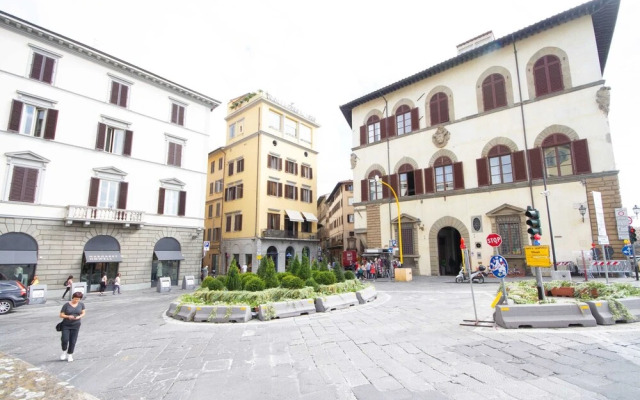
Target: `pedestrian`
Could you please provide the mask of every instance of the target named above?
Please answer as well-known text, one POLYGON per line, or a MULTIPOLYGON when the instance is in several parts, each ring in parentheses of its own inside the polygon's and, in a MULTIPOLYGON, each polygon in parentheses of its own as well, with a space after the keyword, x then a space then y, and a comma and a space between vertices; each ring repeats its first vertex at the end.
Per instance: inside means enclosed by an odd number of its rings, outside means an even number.
POLYGON ((248 268, 246 264, 243 264, 241 267, 241 273, 243 273, 243 274, 247 272, 247 268, 248 268))
POLYGON ((119 273, 118 272, 114 280, 113 293, 114 296, 117 289, 119 295, 120 293, 121 295, 120 286, 120 278, 121 274, 119 273))
POLYGON ((376 263, 374 262, 371 263, 371 268, 370 272, 371 276, 374 281, 376 280, 376 263))
POLYGON ((63 295, 62 294, 62 299, 64 299, 68 292, 70 292, 73 281, 73 275, 69 275, 67 279, 64 283, 64 286, 66 289, 63 295))
POLYGON ((100 287, 99 292, 100 290, 100 296, 102 296, 103 295, 107 285, 107 277, 105 272, 102 272, 102 276, 100 282, 100 287))
POLYGON ((203 281, 208 275, 208 265, 207 265, 203 267, 202 266, 201 273, 201 281, 203 281))
POLYGON ((73 361, 73 355, 81 323, 80 319, 85 316, 85 304, 79 301, 83 297, 83 293, 78 291, 78 292, 73 293, 71 300, 63 305, 60 312, 60 316, 63 320, 62 323, 61 344, 63 352, 60 357, 60 361, 66 359, 69 363, 73 361))

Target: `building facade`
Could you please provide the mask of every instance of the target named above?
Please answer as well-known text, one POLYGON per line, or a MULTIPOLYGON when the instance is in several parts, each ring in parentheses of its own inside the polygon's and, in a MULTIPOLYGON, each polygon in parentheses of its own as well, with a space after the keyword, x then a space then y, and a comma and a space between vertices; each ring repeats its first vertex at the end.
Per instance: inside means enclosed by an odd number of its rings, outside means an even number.
POLYGON ((230 101, 227 108, 227 135, 225 144, 222 226, 221 271, 226 271, 234 258, 238 266, 246 265, 248 271, 256 271, 261 258, 267 256, 273 259, 278 271, 284 271, 289 260, 304 253, 311 259, 316 256, 318 248, 316 206, 317 168, 317 153, 314 149, 315 131, 319 127, 311 116, 304 116, 296 109, 283 103, 267 93, 259 92, 247 94, 230 101))
POLYGON ((487 265, 494 252, 485 239, 489 233, 500 233, 503 244, 496 249, 514 267, 525 267, 524 246, 530 244, 525 214, 528 205, 538 209, 542 215, 543 231, 541 245, 549 245, 555 261, 574 261, 576 251, 587 250, 605 233, 618 255, 622 244, 616 231, 615 208, 622 207, 608 121, 609 94, 603 76, 619 7, 619 0, 594 0, 496 40, 489 32, 457 47, 460 53, 456 57, 340 106, 353 132, 352 164, 355 186, 355 233, 367 248, 383 247, 391 240, 402 239, 403 264, 419 275, 456 275, 461 264, 460 238, 464 239, 469 249, 472 266, 487 265), (398 213, 393 193, 375 177, 393 188, 397 194, 401 220, 400 236, 398 230, 398 213), (582 206, 588 208, 584 221, 579 211, 582 206), (595 214, 603 209, 602 222, 595 214))
POLYGON ((203 208, 207 153, 211 111, 219 105, 218 101, 93 48, 0 11, 2 15, 0 45, 11 56, 0 59, 0 96, 2 103, 0 114, 0 191, 0 272, 8 278, 28 283, 36 273, 50 291, 60 289, 69 275, 95 289, 104 272, 110 281, 120 272, 123 287, 138 288, 150 287, 161 277, 170 277, 174 286, 186 275, 198 276, 202 255, 203 208))
POLYGON ((342 258, 342 252, 347 249, 352 250, 359 250, 360 254, 364 249, 361 245, 358 249, 354 232, 353 180, 338 182, 332 191, 325 199, 326 207, 326 226, 327 238, 324 247, 329 255, 329 261, 341 262, 342 258))
POLYGON ((203 266, 207 268, 209 274, 225 274, 226 270, 220 270, 220 261, 222 233, 223 195, 224 176, 225 166, 225 149, 221 147, 209 153, 208 158, 209 170, 207 176, 207 196, 205 204, 205 233, 204 237, 205 243, 204 249, 203 266), (209 242, 208 250, 205 242, 209 242))

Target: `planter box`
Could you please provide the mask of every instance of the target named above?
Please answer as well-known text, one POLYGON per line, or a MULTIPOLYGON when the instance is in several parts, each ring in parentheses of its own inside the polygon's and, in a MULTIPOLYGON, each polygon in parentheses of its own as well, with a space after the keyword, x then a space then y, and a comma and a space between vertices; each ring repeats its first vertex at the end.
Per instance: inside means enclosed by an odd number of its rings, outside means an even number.
POLYGON ((219 305, 215 306, 195 306, 196 311, 193 317, 193 322, 213 322, 217 323, 228 322, 246 322, 251 320, 252 316, 250 307, 246 305, 219 305))
POLYGON ((375 300, 377 297, 377 293, 374 287, 370 286, 362 290, 356 292, 356 295, 360 304, 364 304, 371 301, 375 300))
POLYGON ((359 304, 358 298, 356 297, 356 293, 344 293, 323 297, 319 297, 315 299, 315 308, 317 312, 326 312, 341 309, 348 308, 355 305, 359 304))
POLYGON ((623 322, 628 323, 640 321, 640 298, 624 298, 622 299, 618 299, 629 311, 635 318, 634 320, 630 320, 624 319, 614 320, 609 307, 608 301, 602 300, 586 301, 598 325, 612 325, 618 322, 623 322))
POLYGON ((572 287, 556 287, 551 289, 551 292, 552 296, 557 297, 574 297, 575 289, 572 287))
POLYGON ((395 281, 411 281, 412 279, 412 269, 410 268, 396 268, 394 272, 395 274, 395 281))
POLYGON ((260 305, 258 309, 258 318, 263 321, 273 319, 291 317, 310 314, 316 312, 315 304, 313 299, 304 299, 300 300, 293 300, 260 305))
POLYGON ((591 327, 596 325, 596 321, 590 310, 589 305, 582 303, 574 304, 567 303, 563 304, 535 304, 513 305, 499 305, 495 307, 494 318, 495 323, 504 328, 510 329, 527 327, 534 328, 562 328, 576 326, 591 327))

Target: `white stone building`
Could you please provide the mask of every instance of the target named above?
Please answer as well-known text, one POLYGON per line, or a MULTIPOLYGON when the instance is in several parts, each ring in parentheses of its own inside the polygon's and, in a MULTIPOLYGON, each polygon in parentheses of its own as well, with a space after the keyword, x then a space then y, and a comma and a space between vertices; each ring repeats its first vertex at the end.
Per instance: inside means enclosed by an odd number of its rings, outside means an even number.
POLYGON ((340 107, 352 130, 356 236, 368 248, 386 247, 390 239, 399 239, 397 226, 398 216, 395 200, 387 187, 373 180, 376 175, 398 192, 401 217, 404 264, 420 275, 456 275, 461 263, 460 239, 464 238, 470 250, 472 265, 487 264, 495 251, 486 242, 487 234, 494 232, 502 235, 503 243, 499 250, 513 268, 525 266, 524 246, 530 244, 525 214, 528 205, 541 211, 543 232, 541 244, 550 246, 556 262, 573 261, 577 250, 590 250, 592 241, 598 243, 598 227, 593 192, 601 192, 607 238, 619 256, 622 243, 617 234, 614 209, 622 206, 608 120, 608 91, 603 76, 619 7, 619 0, 594 0, 495 40, 490 31, 458 46, 460 53, 455 57, 347 103, 340 107), (586 207, 586 216, 581 216, 580 207, 586 207))
POLYGON ((203 208, 211 112, 220 102, 113 56, 0 11, 0 46, 6 55, 0 62, 0 273, 28 284, 36 273, 49 290, 61 289, 66 276, 73 275, 76 282, 89 282, 95 288, 103 271, 111 281, 120 272, 123 287, 136 288, 150 287, 160 276, 170 277, 173 285, 179 284, 185 275, 199 276, 202 253, 203 208))

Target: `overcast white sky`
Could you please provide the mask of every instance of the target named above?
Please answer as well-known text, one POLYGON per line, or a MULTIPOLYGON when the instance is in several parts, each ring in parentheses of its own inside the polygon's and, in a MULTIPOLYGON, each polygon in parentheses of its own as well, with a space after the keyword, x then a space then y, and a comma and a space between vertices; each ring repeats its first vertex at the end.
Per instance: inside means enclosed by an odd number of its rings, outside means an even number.
MULTIPOLYGON (((221 101, 222 105, 212 115, 214 128, 210 151, 224 144, 226 101, 245 93, 262 89, 299 108, 302 113, 313 115, 321 126, 316 139, 319 160, 317 173, 319 194, 330 192, 338 181, 352 178, 349 159, 352 147, 350 129, 338 106, 455 56, 456 45, 489 30, 498 38, 585 2, 581 0, 451 0, 447 1, 409 0, 327 0, 323 1, 277 0, 220 1, 216 0, 55 0, 0 0, 1 10, 100 50, 221 101)), ((640 28, 640 0, 623 0, 604 76, 611 89, 610 125, 621 185, 623 204, 632 216, 633 204, 640 204, 640 184, 636 183, 640 149, 639 128, 636 120, 640 82, 640 28)))

